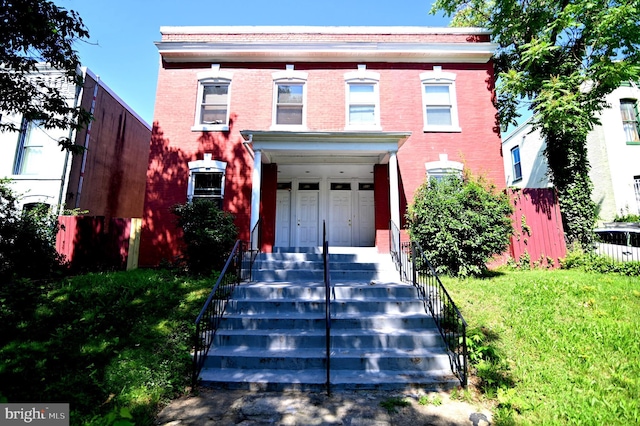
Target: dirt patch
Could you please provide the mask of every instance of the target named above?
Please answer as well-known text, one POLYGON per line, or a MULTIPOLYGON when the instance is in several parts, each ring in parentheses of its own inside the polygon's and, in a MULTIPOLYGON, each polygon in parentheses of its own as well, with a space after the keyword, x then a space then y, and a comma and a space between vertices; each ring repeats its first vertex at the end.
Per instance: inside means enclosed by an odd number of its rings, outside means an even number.
POLYGON ((443 425, 475 425, 482 426, 491 424, 491 413, 487 407, 451 399, 449 392, 427 393, 416 391, 393 392, 385 391, 334 391, 331 397, 321 392, 268 392, 233 390, 218 390, 203 388, 195 395, 186 396, 173 401, 161 411, 157 418, 156 424, 165 426, 202 425, 230 426, 287 425, 305 425, 383 426, 392 425, 402 426, 443 425))

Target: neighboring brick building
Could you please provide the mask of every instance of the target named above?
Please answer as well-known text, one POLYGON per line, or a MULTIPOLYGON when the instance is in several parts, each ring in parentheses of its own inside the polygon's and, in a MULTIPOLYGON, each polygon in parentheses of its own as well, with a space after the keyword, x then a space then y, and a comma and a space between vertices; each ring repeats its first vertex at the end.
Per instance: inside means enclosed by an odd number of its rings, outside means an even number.
POLYGON ((196 197, 219 199, 223 208, 235 215, 241 238, 249 241, 251 229, 260 221, 262 250, 270 251, 274 246, 320 246, 323 224, 326 220, 331 246, 376 246, 382 251, 388 250, 389 221, 400 224, 416 189, 427 176, 460 171, 463 167, 488 178, 504 190, 504 175, 493 90, 494 76, 491 58, 496 46, 489 42, 489 32, 478 29, 410 27, 162 27, 162 40, 157 44, 161 57, 148 173, 139 264, 152 265, 179 255, 178 234, 170 207, 196 197))
POLYGON ((20 116, 3 115, 2 120, 13 121, 22 131, 0 133, 0 139, 5 155, 0 156, 0 175, 14 180, 13 190, 23 195, 21 205, 45 204, 55 209, 80 209, 92 216, 119 217, 129 218, 142 216, 145 178, 151 132, 151 127, 143 120, 94 74, 87 68, 78 69, 85 82, 80 88, 68 82, 61 71, 42 66, 39 76, 50 84, 59 86, 67 96, 69 105, 77 104, 92 112, 94 117, 88 128, 77 132, 69 129, 44 129, 36 122, 28 122, 20 116), (87 147, 84 155, 73 155, 61 149, 57 142, 61 137, 68 137, 76 144, 87 147))

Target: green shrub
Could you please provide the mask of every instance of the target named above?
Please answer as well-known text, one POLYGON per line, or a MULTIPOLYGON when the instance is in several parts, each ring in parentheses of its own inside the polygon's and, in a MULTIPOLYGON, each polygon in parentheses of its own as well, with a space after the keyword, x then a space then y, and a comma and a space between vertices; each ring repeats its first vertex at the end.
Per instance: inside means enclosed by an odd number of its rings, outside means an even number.
POLYGON ((561 260, 561 268, 566 269, 579 269, 587 272, 608 273, 614 273, 629 276, 640 276, 640 261, 634 261, 618 262, 606 256, 600 255, 593 253, 585 252, 578 248, 574 247, 567 252, 566 257, 561 260))
POLYGON ((486 264, 494 255, 503 253, 509 243, 509 238, 513 231, 511 219, 512 209, 506 194, 496 192, 494 187, 481 179, 467 175, 463 180, 451 175, 441 180, 431 179, 422 184, 416 192, 414 204, 409 207, 408 218, 411 237, 420 243, 428 259, 438 272, 459 276, 479 275, 486 270, 486 264))
POLYGON ((185 261, 190 273, 208 275, 213 271, 222 269, 235 243, 238 234, 233 217, 230 213, 220 210, 215 202, 207 200, 197 200, 191 203, 180 204, 173 207, 173 212, 177 217, 178 226, 183 229, 183 234, 185 261))
POLYGON ((62 270, 63 257, 57 253, 55 246, 58 227, 57 217, 47 208, 37 208, 22 212, 18 208, 19 195, 10 187, 11 181, 7 179, 0 179, 0 282, 5 282, 28 278, 35 279, 48 278, 62 270))

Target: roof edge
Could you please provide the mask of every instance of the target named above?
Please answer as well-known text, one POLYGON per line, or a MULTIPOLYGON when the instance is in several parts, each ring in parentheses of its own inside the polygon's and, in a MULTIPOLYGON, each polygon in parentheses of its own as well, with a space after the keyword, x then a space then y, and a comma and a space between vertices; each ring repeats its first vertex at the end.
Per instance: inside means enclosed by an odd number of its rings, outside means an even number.
POLYGON ((328 34, 457 34, 480 35, 490 35, 491 31, 483 28, 475 27, 433 27, 411 26, 160 26, 160 34, 250 34, 254 33, 271 34, 303 34, 307 33, 328 34))

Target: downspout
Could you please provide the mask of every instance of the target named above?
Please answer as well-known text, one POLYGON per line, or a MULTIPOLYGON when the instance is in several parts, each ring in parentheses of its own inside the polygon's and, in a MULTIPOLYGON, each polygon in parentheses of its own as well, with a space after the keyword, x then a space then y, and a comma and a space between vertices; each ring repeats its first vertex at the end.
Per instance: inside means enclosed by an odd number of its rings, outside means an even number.
MULTIPOLYGON (((69 177, 70 167, 69 168, 71 154, 69 150, 66 150, 62 173, 60 180, 61 180, 59 195, 58 200, 58 214, 61 215, 64 213, 64 195, 67 189, 69 181, 69 177)), ((83 85, 77 85, 75 89, 74 105, 74 109, 78 108, 79 100, 83 91, 83 85)), ((74 140, 76 131, 72 126, 69 130, 69 138, 70 142, 74 140)), ((81 73, 81 68, 76 71, 81 73)))
POLYGON ((255 154, 250 144, 252 144, 252 142, 253 134, 250 134, 248 140, 243 141, 243 144, 249 153, 252 159, 255 159, 255 154))
MULTIPOLYGON (((81 196, 84 177, 85 168, 90 139, 90 135, 92 126, 92 121, 90 121, 87 128, 85 139, 84 149, 79 180, 76 196, 75 208, 79 208, 80 200, 81 196)), ((90 111, 92 117, 95 110, 96 99, 100 81, 100 77, 96 75, 95 84, 91 106, 90 111)))

